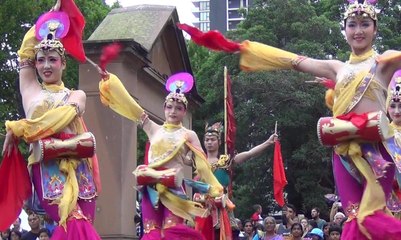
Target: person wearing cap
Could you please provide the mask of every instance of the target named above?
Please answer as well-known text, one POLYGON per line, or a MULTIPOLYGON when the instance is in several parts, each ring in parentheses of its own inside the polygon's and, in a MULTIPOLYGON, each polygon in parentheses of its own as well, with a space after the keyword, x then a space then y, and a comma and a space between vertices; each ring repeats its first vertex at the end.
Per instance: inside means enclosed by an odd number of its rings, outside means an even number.
POLYGON ((143 240, 150 239, 204 239, 200 233, 184 224, 184 219, 192 223, 195 216, 206 216, 207 210, 200 204, 187 199, 182 184, 183 169, 184 165, 195 166, 201 181, 205 182, 207 186, 203 190, 213 197, 220 197, 223 193, 223 188, 213 174, 210 166, 203 151, 199 140, 195 132, 184 127, 182 122, 187 112, 188 102, 184 93, 190 90, 187 86, 193 84, 193 77, 188 73, 180 73, 170 76, 166 83, 166 88, 171 92, 167 95, 163 104, 164 108, 165 122, 161 125, 154 122, 137 102, 132 98, 116 75, 107 72, 99 83, 100 94, 102 103, 121 115, 139 124, 148 136, 150 143, 148 165, 139 165, 134 172, 137 184, 141 187, 142 199, 141 205, 144 230, 143 240), (188 158, 189 153, 194 154, 188 158))
POLYGON ((323 240, 324 238, 324 234, 322 230, 318 228, 315 228, 310 231, 312 232, 310 232, 305 236, 311 238, 311 240, 323 240))
POLYGON ((67 13, 56 11, 50 11, 39 18, 38 23, 43 20, 41 25, 34 25, 26 34, 18 51, 19 77, 20 92, 22 97, 22 103, 26 118, 5 123, 7 132, 3 148, 3 154, 12 154, 13 148, 17 148, 16 140, 21 139, 30 144, 31 153, 28 160, 33 186, 40 200, 41 205, 52 219, 59 223, 52 239, 81 239, 88 238, 96 240, 100 238, 92 224, 95 216, 95 207, 96 199, 100 185, 96 159, 92 158, 94 151, 94 138, 92 134, 86 131, 82 116, 85 111, 86 101, 86 94, 81 90, 71 90, 65 87, 62 77, 63 72, 66 68, 66 51, 58 35, 60 31, 66 30, 67 13), (84 148, 92 152, 87 156, 78 150, 82 146, 81 137, 86 135, 84 148))
POLYGON ((343 234, 343 239, 385 239, 398 238, 401 233, 401 221, 394 218, 386 208, 386 202, 392 190, 395 168, 394 162, 383 149, 382 141, 388 137, 388 123, 385 117, 387 110, 385 104, 387 88, 392 76, 396 70, 401 68, 401 51, 389 50, 379 55, 373 46, 378 30, 378 19, 375 4, 378 0, 348 0, 349 4, 344 14, 344 31, 347 42, 351 49, 351 54, 348 61, 314 59, 293 53, 260 43, 247 40, 241 43, 236 43, 232 41, 218 41, 224 43, 220 48, 205 40, 211 35, 205 34, 201 35, 187 26, 178 25, 183 29, 192 34, 195 43, 201 44, 215 50, 220 50, 232 53, 240 52, 240 68, 245 71, 281 70, 290 69, 329 79, 333 79, 336 83, 331 99, 335 99, 332 106, 333 116, 327 124, 319 125, 319 135, 335 140, 328 145, 334 146, 333 163, 333 169, 336 185, 347 216, 350 220, 345 223, 343 234), (388 223, 379 231, 375 231, 375 225, 380 222, 388 223), (367 133, 372 125, 376 125, 374 132, 367 133), (373 124, 373 118, 380 119, 373 124), (361 133, 366 133, 365 137, 361 137, 361 133), (346 136, 350 137, 344 140, 346 136))

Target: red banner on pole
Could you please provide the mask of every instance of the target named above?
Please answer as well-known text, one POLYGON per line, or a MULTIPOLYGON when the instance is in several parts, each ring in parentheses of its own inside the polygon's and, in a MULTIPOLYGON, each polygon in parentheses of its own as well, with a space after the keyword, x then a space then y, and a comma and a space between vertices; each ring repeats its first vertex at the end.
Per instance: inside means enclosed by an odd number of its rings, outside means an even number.
POLYGON ((225 102, 227 111, 227 125, 226 132, 227 130, 226 136, 227 152, 232 156, 234 156, 235 145, 236 131, 236 124, 234 110, 234 106, 231 88, 232 84, 228 73, 227 72, 226 77, 227 97, 225 102))
POLYGON ((284 197, 284 188, 287 184, 287 182, 284 168, 282 156, 281 151, 281 147, 280 143, 277 139, 275 142, 274 156, 273 167, 274 197, 276 201, 281 207, 284 206, 285 202, 284 197))

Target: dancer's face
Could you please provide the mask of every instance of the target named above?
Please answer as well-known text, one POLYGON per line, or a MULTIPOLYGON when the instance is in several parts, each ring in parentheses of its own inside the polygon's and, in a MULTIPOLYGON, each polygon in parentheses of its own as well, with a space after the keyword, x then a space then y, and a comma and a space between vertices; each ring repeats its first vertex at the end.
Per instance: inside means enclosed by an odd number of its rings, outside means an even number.
POLYGON ((209 152, 218 150, 220 143, 220 142, 217 136, 213 135, 205 135, 204 140, 204 144, 206 151, 210 151, 209 152))
POLYGON ((391 102, 388 109, 389 114, 391 119, 395 125, 400 126, 401 126, 401 102, 391 102))
POLYGON ((365 17, 358 15, 353 17, 349 17, 346 21, 345 25, 345 29, 346 39, 352 50, 355 55, 360 55, 370 50, 372 46, 375 36, 377 32, 377 28, 375 25, 373 20, 369 17, 365 17))
POLYGON ((61 57, 56 51, 40 51, 37 53, 36 60, 36 68, 40 77, 45 83, 52 84, 61 84, 62 78, 62 73, 66 66, 65 62, 61 57))
POLYGON ((180 102, 174 101, 167 101, 165 104, 164 110, 165 114, 166 122, 172 124, 180 124, 186 114, 186 109, 184 104, 180 102))

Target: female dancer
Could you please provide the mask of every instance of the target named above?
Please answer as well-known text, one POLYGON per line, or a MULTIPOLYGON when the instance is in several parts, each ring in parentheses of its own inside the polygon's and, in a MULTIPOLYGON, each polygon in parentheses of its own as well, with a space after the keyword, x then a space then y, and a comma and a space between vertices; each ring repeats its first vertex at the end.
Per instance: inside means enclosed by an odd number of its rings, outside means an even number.
POLYGON ((393 213, 397 218, 400 218, 401 208, 401 193, 400 189, 401 183, 401 163, 399 159, 401 152, 401 89, 401 69, 395 72, 388 89, 388 95, 386 104, 391 122, 390 126, 393 132, 393 136, 385 141, 384 145, 392 157, 396 166, 395 177, 393 184, 393 191, 390 198, 387 201, 387 206, 393 213))
POLYGON ((240 51, 240 67, 246 71, 274 70, 279 69, 291 69, 312 74, 319 77, 325 77, 336 81, 332 124, 322 126, 324 134, 328 134, 335 139, 335 152, 333 165, 336 184, 345 210, 349 218, 344 228, 343 239, 396 239, 401 232, 401 222, 393 218, 386 207, 386 200, 390 195, 395 168, 389 155, 385 150, 381 141, 386 136, 378 136, 386 133, 386 124, 382 114, 386 112, 385 104, 387 87, 394 72, 401 67, 401 52, 390 50, 379 56, 372 47, 377 31, 377 19, 376 10, 374 6, 375 0, 358 1, 350 0, 350 4, 344 15, 345 31, 346 39, 352 51, 349 61, 343 62, 336 60, 320 60, 305 57, 256 42, 246 41, 240 44, 229 42, 225 50, 232 52, 240 51), (373 139, 369 136, 364 139, 360 137, 343 138, 344 134, 348 136, 362 133, 371 126, 372 116, 382 119, 374 123, 384 129, 373 139), (338 122, 350 128, 346 131, 338 128, 338 122), (374 231, 380 222, 387 222, 378 231, 374 231), (369 143, 360 143, 367 139, 369 143))
POLYGON ((182 126, 182 122, 187 111, 188 102, 183 92, 189 91, 193 80, 191 75, 187 73, 180 73, 172 76, 167 81, 166 86, 171 92, 165 99, 164 105, 165 123, 160 125, 151 120, 145 112, 128 93, 118 78, 112 74, 105 74, 100 84, 101 99, 104 104, 123 116, 140 123, 150 141, 149 158, 149 165, 140 165, 134 172, 137 181, 137 185, 141 186, 142 200, 142 218, 145 234, 142 239, 203 239, 202 235, 198 232, 184 224, 184 219, 193 222, 193 217, 207 215, 206 211, 200 204, 187 200, 182 184, 182 172, 184 165, 194 165, 201 180, 209 184, 203 189, 214 197, 222 196, 223 192, 222 187, 214 176, 203 152, 196 133, 182 126), (189 152, 194 154, 193 158, 186 157, 189 152))
POLYGON ((25 36, 19 51, 19 68, 20 92, 22 96, 23 106, 26 118, 16 121, 6 121, 7 133, 3 148, 3 153, 10 153, 15 144, 15 138, 21 138, 31 145, 31 154, 28 160, 31 171, 32 181, 42 206, 50 217, 59 223, 59 227, 54 232, 53 239, 100 239, 92 225, 95 213, 95 200, 100 182, 98 176, 98 172, 96 159, 88 158, 94 155, 94 136, 87 131, 81 117, 85 110, 86 96, 82 90, 72 90, 65 88, 62 79, 62 74, 66 67, 65 48, 57 37, 66 18, 65 12, 50 12, 42 16, 42 20, 48 18, 59 20, 55 23, 40 25, 32 27, 25 36), (37 79, 39 74, 41 82, 37 79), (40 27, 43 34, 40 33, 40 27))
MULTIPOLYGON (((228 155, 219 155, 219 148, 222 142, 221 140, 223 128, 222 123, 218 122, 210 126, 206 126, 204 138, 204 145, 206 150, 207 158, 212 167, 214 174, 221 184, 225 189, 227 194, 228 187, 231 181, 229 171, 233 164, 240 164, 254 157, 259 155, 266 150, 268 146, 272 145, 277 138, 277 134, 273 134, 264 142, 248 151, 242 152, 231 158, 228 155)), ((230 239, 226 236, 232 236, 232 239, 237 239, 237 229, 233 212, 234 205, 233 205, 226 195, 223 199, 209 199, 206 204, 209 209, 211 214, 206 218, 196 218, 196 228, 201 231, 207 239, 230 239), (211 228, 215 229, 214 234, 211 228), (223 203, 220 201, 226 201, 223 203)))

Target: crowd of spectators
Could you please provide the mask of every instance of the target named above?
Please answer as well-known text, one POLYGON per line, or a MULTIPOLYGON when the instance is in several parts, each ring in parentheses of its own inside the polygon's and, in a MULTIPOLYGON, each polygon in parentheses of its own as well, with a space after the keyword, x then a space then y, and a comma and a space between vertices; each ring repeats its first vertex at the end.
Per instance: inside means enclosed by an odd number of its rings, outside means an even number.
POLYGON ((340 202, 335 202, 332 207, 330 214, 330 219, 323 219, 320 215, 320 209, 316 207, 312 208, 310 212, 310 218, 308 218, 303 214, 297 214, 297 211, 292 204, 287 204, 283 207, 281 216, 267 216, 261 222, 260 220, 262 213, 262 207, 259 205, 254 205, 254 214, 248 219, 242 222, 240 219, 236 219, 240 230, 239 236, 234 236, 234 239, 245 240, 341 240, 342 226, 346 220, 345 214, 340 211, 340 202))
POLYGON ((0 233, 0 240, 49 240, 54 229, 53 225, 48 223, 45 216, 38 215, 34 212, 28 212, 28 223, 30 227, 29 231, 22 228, 21 225, 21 218, 17 218, 11 227, 11 228, 4 231, 0 233))

